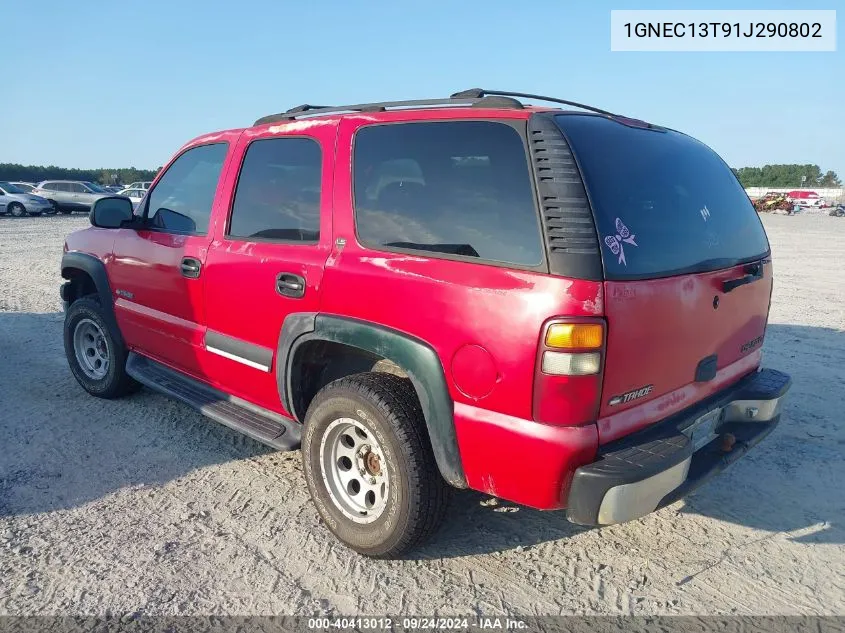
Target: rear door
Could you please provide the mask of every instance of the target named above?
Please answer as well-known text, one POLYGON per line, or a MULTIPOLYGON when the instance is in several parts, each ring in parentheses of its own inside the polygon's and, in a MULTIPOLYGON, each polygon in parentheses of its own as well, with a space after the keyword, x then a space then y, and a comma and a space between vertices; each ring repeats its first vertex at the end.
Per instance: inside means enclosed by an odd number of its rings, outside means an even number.
POLYGON ((75 207, 71 183, 63 182, 56 182, 51 185, 52 190, 56 193, 50 197, 63 207, 70 210, 74 210, 75 207))
POLYGON ((74 210, 84 210, 90 207, 91 194, 85 186, 80 183, 73 182, 71 183, 67 183, 66 185, 70 192, 68 201, 70 206, 73 206, 74 210))
POLYGON ((757 367, 768 314, 772 282, 769 247, 762 225, 746 194, 726 164, 707 146, 681 133, 620 122, 605 117, 572 114, 555 118, 571 144, 590 198, 600 240, 605 277, 605 313, 608 325, 607 349, 599 427, 602 442, 611 440, 665 417, 709 395, 757 367))
POLYGON ((332 211, 331 190, 334 171, 333 162, 337 122, 314 120, 307 125, 293 124, 287 131, 278 127, 246 130, 239 141, 227 179, 221 217, 215 238, 210 246, 205 267, 205 299, 207 330, 204 339, 206 353, 205 368, 210 380, 227 392, 271 410, 284 413, 276 380, 276 352, 285 318, 294 312, 318 312, 324 267, 332 246, 332 211))

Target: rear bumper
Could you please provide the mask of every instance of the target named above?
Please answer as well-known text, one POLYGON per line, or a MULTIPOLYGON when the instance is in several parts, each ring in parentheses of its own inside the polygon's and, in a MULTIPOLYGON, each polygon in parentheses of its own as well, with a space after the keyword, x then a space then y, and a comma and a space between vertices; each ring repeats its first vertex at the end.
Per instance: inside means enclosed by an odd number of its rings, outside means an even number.
POLYGON ((766 369, 755 373, 708 399, 655 425, 602 446, 594 462, 575 470, 567 501, 567 519, 583 525, 606 525, 633 520, 680 499, 737 460, 769 434, 779 422, 783 400, 791 385, 790 376, 776 370, 766 369))

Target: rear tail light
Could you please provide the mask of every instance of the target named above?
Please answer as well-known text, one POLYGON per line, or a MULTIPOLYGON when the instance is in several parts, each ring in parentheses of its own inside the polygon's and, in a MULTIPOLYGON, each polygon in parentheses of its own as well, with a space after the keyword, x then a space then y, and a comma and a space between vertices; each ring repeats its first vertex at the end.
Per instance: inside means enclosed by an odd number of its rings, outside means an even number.
POLYGON ((550 348, 573 349, 583 348, 592 349, 600 349, 603 344, 603 326, 595 323, 553 323, 548 326, 545 337, 545 344, 550 348))
POLYGON ((543 354, 541 369, 544 374, 557 375, 578 376, 598 374, 601 366, 601 355, 598 353, 581 353, 581 354, 546 351, 543 354))
POLYGON ((600 403, 603 366, 604 362, 606 325, 602 319, 585 318, 574 320, 556 319, 546 324, 541 337, 535 374, 534 389, 533 416, 535 421, 547 424, 572 426, 593 423, 597 417, 600 403))

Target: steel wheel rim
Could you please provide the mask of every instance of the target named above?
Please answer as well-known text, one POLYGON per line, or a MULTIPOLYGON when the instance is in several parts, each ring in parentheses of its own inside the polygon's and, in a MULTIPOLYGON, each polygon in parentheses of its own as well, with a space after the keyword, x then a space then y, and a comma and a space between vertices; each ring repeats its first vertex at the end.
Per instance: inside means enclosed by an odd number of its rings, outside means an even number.
POLYGON ((109 369, 110 359, 110 350, 108 341, 99 325, 92 320, 87 318, 81 320, 75 327, 73 337, 73 343, 76 360, 84 374, 90 379, 99 380, 105 377, 109 369))
POLYGON ((335 506, 347 517, 359 524, 367 524, 379 519, 386 507, 390 490, 390 477, 382 447, 374 435, 359 421, 349 418, 342 418, 331 422, 323 435, 320 445, 320 464, 324 483, 335 506))

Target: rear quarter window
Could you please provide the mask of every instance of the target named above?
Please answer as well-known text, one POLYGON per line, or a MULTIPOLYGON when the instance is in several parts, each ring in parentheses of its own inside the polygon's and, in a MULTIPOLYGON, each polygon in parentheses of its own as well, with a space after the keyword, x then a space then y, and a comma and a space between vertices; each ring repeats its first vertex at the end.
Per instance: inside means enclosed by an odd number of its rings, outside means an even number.
POLYGON ((768 242, 761 223, 745 192, 731 170, 715 152, 695 139, 674 131, 646 129, 623 124, 604 117, 588 115, 557 115, 556 121, 569 141, 588 192, 599 235, 606 279, 641 279, 720 269, 758 258, 769 252, 768 242))
POLYGON ((523 139, 511 125, 490 121, 451 121, 390 124, 363 127, 356 133, 353 158, 354 200, 357 234, 363 244, 379 249, 420 251, 425 253, 482 260, 523 267, 535 267, 543 264, 543 243, 523 139))

